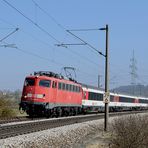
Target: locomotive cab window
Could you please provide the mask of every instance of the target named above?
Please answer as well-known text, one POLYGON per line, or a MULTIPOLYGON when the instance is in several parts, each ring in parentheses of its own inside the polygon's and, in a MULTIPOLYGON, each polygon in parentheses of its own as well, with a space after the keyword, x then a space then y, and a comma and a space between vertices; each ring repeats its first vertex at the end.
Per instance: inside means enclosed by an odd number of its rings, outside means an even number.
POLYGON ((35 84, 35 79, 30 78, 26 78, 24 85, 25 86, 34 86, 35 84))
POLYGON ((49 80, 40 80, 39 82, 39 86, 46 87, 50 87, 51 83, 51 81, 49 80))

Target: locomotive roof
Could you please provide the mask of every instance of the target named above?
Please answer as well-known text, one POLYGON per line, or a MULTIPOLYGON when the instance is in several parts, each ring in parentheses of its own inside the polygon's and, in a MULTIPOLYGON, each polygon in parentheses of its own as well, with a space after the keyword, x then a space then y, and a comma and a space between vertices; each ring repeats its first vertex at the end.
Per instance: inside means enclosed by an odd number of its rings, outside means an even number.
MULTIPOLYGON (((83 83, 79 83, 76 81, 74 79, 65 77, 59 74, 53 73, 55 72, 45 71, 37 71, 39 72, 34 72, 34 75, 28 76, 31 77, 39 76, 43 78, 43 77, 46 78, 50 78, 48 77, 56 79, 61 80, 72 82, 79 85, 82 85, 82 87, 85 87, 89 89, 93 89, 101 91, 106 91, 102 88, 99 88, 95 86, 89 85, 83 83)), ((125 93, 121 93, 123 94, 117 92, 111 91, 109 92, 112 94, 117 94, 122 96, 126 96, 135 97, 148 99, 146 97, 138 96, 134 96, 130 94, 125 93)))
POLYGON ((70 82, 80 85, 82 85, 73 79, 69 78, 68 78, 58 74, 52 72, 44 71, 40 71, 38 72, 34 72, 34 75, 31 75, 27 77, 32 77, 32 78, 36 77, 45 78, 50 78, 59 80, 63 81, 62 80, 69 82, 70 82))

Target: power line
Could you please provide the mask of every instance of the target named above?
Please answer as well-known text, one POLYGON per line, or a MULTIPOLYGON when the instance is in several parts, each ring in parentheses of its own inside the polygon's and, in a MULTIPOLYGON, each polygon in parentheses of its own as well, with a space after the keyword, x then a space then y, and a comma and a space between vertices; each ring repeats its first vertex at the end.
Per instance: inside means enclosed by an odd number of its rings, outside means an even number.
POLYGON ((51 20, 57 24, 57 26, 58 26, 65 31, 66 30, 64 26, 61 24, 52 16, 46 11, 42 8, 40 7, 38 3, 37 3, 33 0, 31 1, 44 13, 51 19, 53 19, 51 20))
POLYGON ((15 32, 19 30, 19 28, 16 28, 16 29, 3 38, 1 40, 0 38, 0 42, 1 42, 7 38, 11 35, 15 33, 15 32))
MULTIPOLYGON (((30 55, 38 58, 55 64, 58 65, 58 66, 61 65, 61 66, 65 66, 60 63, 59 63, 47 58, 46 58, 37 54, 29 51, 26 51, 26 50, 19 48, 17 46, 11 47, 10 46, 7 46, 7 45, 10 45, 7 43, 8 44, 2 47, 9 47, 9 48, 15 48, 17 50, 26 54, 25 54, 30 55)), ((11 44, 10 44, 11 45, 11 44)), ((12 45, 13 45, 13 44, 12 45)))
POLYGON ((11 29, 11 30, 16 28, 1 28, 0 29, 3 30, 10 30, 11 29))
MULTIPOLYGON (((20 11, 13 6, 5 0, 2 0, 5 2, 14 9, 18 12, 24 17, 32 23, 38 27, 42 30, 44 31, 46 31, 42 29, 44 28, 42 28, 29 18, 26 16, 20 11)), ((48 16, 52 18, 53 19, 55 23, 57 23, 57 25, 61 27, 61 28, 65 30, 65 29, 62 25, 58 23, 57 22, 54 18, 41 8, 37 3, 32 0, 44 13, 48 14, 48 16)), ((80 56, 80 55, 75 52, 76 55, 80 56)), ((61 42, 59 41, 58 41, 55 39, 57 42, 61 42)), ((47 31, 46 33, 48 33, 47 31)), ((50 34, 50 36, 51 36, 51 35, 50 34)), ((70 50, 70 52, 71 52, 71 51, 70 50)), ((74 53, 74 52, 73 51, 73 53, 74 53)), ((82 56, 81 55, 81 57, 82 57, 82 56)), ((84 56, 83 55, 83 57, 84 57, 84 56)), ((85 57, 85 59, 86 59, 86 58, 85 57)), ((88 62, 88 59, 87 60, 88 62)))
POLYGON ((43 28, 39 25, 37 24, 31 19, 25 15, 19 10, 15 7, 5 0, 3 0, 5 3, 15 10, 25 18, 39 29, 46 34, 51 38, 57 42, 60 43, 60 41, 56 39, 56 38, 43 28))
MULTIPOLYGON (((81 61, 83 59, 84 60, 98 66, 97 62, 96 64, 93 60, 91 60, 83 55, 83 56, 78 53, 74 51, 66 49, 68 50, 68 51, 77 56, 81 57, 81 61)), ((42 40, 41 40, 35 36, 33 36, 33 35, 29 33, 22 30, 22 29, 20 30, 24 32, 22 33, 25 33, 29 36, 35 39, 36 40, 40 41, 41 43, 47 46, 48 46, 53 49, 53 47, 48 43, 42 40)), ((1 18, 0 17, 0 21, 2 21, 14 27, 17 27, 15 25, 1 18)), ((3 44, 5 45, 1 45, 1 47, 7 47, 7 48, 11 46, 9 45, 13 45, 11 44, 6 45, 8 44, 3 44)), ((91 77, 93 76, 90 76, 90 74, 86 74, 88 75, 91 77)), ((14 47, 10 47, 12 48, 14 48, 14 47)), ((62 53, 61 50, 60 52, 62 53)), ((118 66, 113 66, 116 67, 118 66)), ((90 68, 92 68, 91 66, 90 68)))
MULTIPOLYGON (((89 62, 93 64, 94 65, 98 66, 99 65, 92 60, 88 58, 83 55, 82 55, 75 51, 71 50, 70 50, 66 48, 67 51, 70 52, 75 55, 82 58, 81 59, 81 60, 89 62)), ((35 36, 34 36, 27 32, 22 30, 20 30, 24 32, 22 33, 24 33, 31 37, 35 40, 37 40, 43 44, 50 47, 51 49, 55 50, 54 47, 53 47, 48 43, 45 41, 41 40, 35 36)), ((58 52, 64 53, 62 51, 58 50, 58 52)), ((95 68, 90 67, 90 68, 94 69, 95 68)), ((101 64, 100 67, 102 67, 101 64)))
MULTIPOLYGON (((47 34, 51 37, 58 42, 61 42, 59 41, 52 36, 45 30, 41 27, 28 17, 24 15, 21 11, 16 8, 8 2, 5 0, 3 0, 4 2, 12 8, 14 9, 25 18, 37 27, 41 30, 47 34)), ((35 3, 38 7, 39 8, 43 11, 44 11, 44 13, 48 14, 48 16, 52 18, 53 21, 54 19, 55 24, 56 22, 58 26, 65 30, 65 28, 60 24, 50 15, 45 11, 36 3, 35 3)), ((75 53, 70 50, 69 51, 79 56, 84 58, 84 56, 82 56, 75 52, 75 53)), ((87 61, 91 61, 89 60, 88 59, 88 58, 85 57, 85 59, 87 59, 87 61)), ((92 61, 90 62, 94 64, 95 63, 96 65, 96 63, 92 61)))
MULTIPOLYGON (((24 17, 27 19, 41 30, 46 33, 47 34, 51 37, 51 35, 49 35, 49 34, 46 30, 42 30, 44 28, 40 28, 40 26, 38 25, 28 17, 24 15, 24 14, 9 3, 5 0, 2 0, 18 12, 24 17)), ((42 8, 33 0, 32 0, 34 4, 48 16, 60 27, 65 30, 66 29, 62 26, 64 25, 62 25, 58 22, 57 21, 57 20, 48 13, 42 8)), ((73 31, 88 31, 97 30, 95 29, 79 29, 75 30, 70 30, 73 31)), ((58 41, 54 38, 58 43, 60 41, 58 41)), ((78 55, 77 52, 76 55, 78 55)), ((79 55, 79 56, 83 57, 80 55, 79 55)), ((88 43, 87 44, 88 46, 88 43)), ((88 62, 88 59, 87 60, 88 62)))
MULTIPOLYGON (((40 7, 38 3, 37 3, 33 0, 31 1, 44 13, 54 22, 58 25, 56 26, 58 26, 62 29, 67 33, 68 32, 69 33, 64 26, 60 23, 52 16, 46 11, 42 8, 40 7)), ((76 29, 78 30, 74 29, 76 30, 68 30, 71 31, 89 31, 100 30, 98 29, 76 29)), ((81 43, 79 44, 66 44, 69 45, 81 45, 81 43)), ((87 44, 89 46, 91 45, 87 43, 82 44, 85 45, 87 44)), ((95 48, 93 47, 91 46, 91 48, 95 48)), ((102 53, 101 55, 103 55, 102 53)), ((68 35, 69 35, 69 34, 68 33, 68 35)), ((83 40, 83 42, 84 42, 84 41, 83 40)), ((62 45, 62 44, 61 43, 61 45, 62 45)), ((97 51, 98 53, 98 50, 97 51)), ((101 53, 101 52, 100 51, 100 53, 101 53)))
POLYGON ((98 64, 86 57, 81 55, 78 53, 74 51, 70 50, 67 49, 67 50, 80 57, 84 59, 88 62, 88 61, 91 62, 91 63, 96 65, 97 67, 98 65, 98 64))
MULTIPOLYGON (((40 7, 38 3, 33 0, 32 1, 35 5, 36 6, 44 13, 51 19, 52 19, 52 21, 56 23, 58 27, 59 27, 65 31, 67 34, 67 32, 64 26, 61 24, 52 16, 46 11, 41 7, 40 7)), ((94 64, 97 65, 96 63, 83 56, 82 56, 76 52, 74 52, 70 50, 67 51, 69 51, 80 57, 84 57, 83 58, 88 60, 86 61, 89 61, 94 64)), ((95 29, 86 29, 90 31, 91 30, 97 30, 95 29)), ((77 44, 77 45, 81 45, 79 44, 77 44)), ((76 31, 78 30, 73 30, 76 31)), ((98 28, 98 30, 99 30, 99 29, 98 28)), ((68 35, 69 35, 69 34, 68 33, 68 35)), ((86 43, 85 44, 86 46, 86 43)), ((70 45, 70 44, 69 43, 69 45, 70 45)), ((72 45, 72 44, 71 43, 71 45, 72 45)), ((75 45, 76 45, 76 44, 75 44, 75 45)))
MULTIPOLYGON (((70 52, 72 52, 70 53, 79 57, 81 57, 81 60, 89 62, 93 64, 94 65, 98 66, 97 62, 96 64, 93 60, 91 60, 83 55, 79 54, 79 53, 72 50, 70 50, 66 48, 67 51, 70 52)), ((31 34, 27 32, 22 30, 20 30, 24 32, 22 33, 24 33, 31 37, 35 40, 37 40, 43 44, 50 47, 51 49, 55 50, 53 46, 52 48, 52 45, 51 45, 45 41, 41 40, 35 36, 34 36, 31 34)), ((64 53, 62 51, 58 50, 58 52, 64 53)), ((92 66, 90 68, 94 69, 92 66)), ((101 67, 101 66, 100 65, 100 67, 101 67)))
MULTIPOLYGON (((63 67, 66 66, 62 64, 54 61, 50 59, 44 57, 32 52, 24 50, 24 49, 19 48, 16 46, 14 45, 16 44, 9 44, 5 42, 6 45, 2 46, 4 45, 0 46, 0 47, 4 47, 7 48, 5 47, 10 48, 14 48, 20 52, 25 53, 25 54, 33 56, 38 58, 49 62, 59 66, 59 65, 63 67)), ((96 76, 82 71, 78 69, 78 72, 82 73, 92 78, 92 77, 96 76)))
POLYGON ((0 17, 0 21, 10 25, 14 27, 14 28, 11 29, 18 28, 15 26, 11 23, 1 18, 0 17))
POLYGON ((96 73, 96 75, 88 73, 85 72, 79 69, 77 69, 77 73, 78 72, 82 74, 85 74, 89 77, 93 78, 98 75, 96 73))
POLYGON ((73 36, 81 41, 87 45, 92 49, 101 55, 105 57, 107 56, 105 55, 101 52, 99 51, 94 47, 90 44, 79 37, 77 36, 69 30, 66 31, 73 36))
MULTIPOLYGON (((62 64, 54 61, 50 59, 43 57, 35 53, 28 51, 25 50, 17 47, 15 44, 9 44, 5 42, 4 41, 5 45, 1 45, 0 47, 4 47, 7 48, 5 47, 10 48, 15 48, 15 49, 28 55, 30 55, 38 58, 49 62, 54 63, 54 64, 59 66, 59 65, 63 67, 66 66, 62 64)), ((96 76, 82 71, 78 69, 77 71, 86 75, 87 75, 92 78, 92 77, 96 76)))

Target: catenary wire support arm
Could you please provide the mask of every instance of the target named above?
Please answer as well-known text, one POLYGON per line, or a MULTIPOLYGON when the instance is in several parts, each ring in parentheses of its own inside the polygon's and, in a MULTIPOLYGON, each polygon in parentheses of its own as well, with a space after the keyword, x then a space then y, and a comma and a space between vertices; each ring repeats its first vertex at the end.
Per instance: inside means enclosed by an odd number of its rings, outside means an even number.
POLYGON ((68 30, 71 31, 96 31, 101 29, 70 29, 72 30, 68 30))
POLYGON ((18 47, 14 44, 6 44, 4 45, 0 45, 0 47, 11 48, 16 48, 18 47))
POLYGON ((59 44, 54 44, 57 46, 63 46, 66 45, 64 46, 68 45, 66 46, 75 45, 87 45, 84 43, 70 43, 64 44, 66 43, 63 43, 59 44))
POLYGON ((34 21, 23 13, 11 4, 6 0, 3 0, 3 2, 4 2, 10 7, 13 9, 21 15, 31 23, 43 32, 51 38, 57 42, 59 43, 61 42, 57 39, 47 31, 42 27, 34 22, 34 21))
POLYGON ((67 46, 76 45, 86 45, 92 49, 96 52, 105 57, 106 59, 106 55, 99 51, 94 47, 90 44, 79 37, 73 33, 71 32, 74 31, 90 31, 101 30, 99 29, 75 29, 71 30, 66 30, 67 32, 73 36, 81 41, 83 43, 76 43, 66 44, 68 43, 55 44, 55 46, 62 47, 68 48, 67 47, 67 46))
POLYGON ((72 43, 64 44, 66 43, 62 43, 60 44, 55 44, 55 46, 68 48, 67 46, 78 45, 87 45, 84 43, 72 43))
POLYGON ((16 28, 16 29, 3 38, 1 40, 0 38, 0 42, 1 42, 13 34, 19 30, 19 28, 16 28))
POLYGON ((101 55, 105 57, 107 56, 105 55, 101 52, 99 51, 94 47, 90 44, 79 37, 77 36, 69 30, 66 30, 67 32, 76 38, 83 42, 83 43, 91 48, 101 55))

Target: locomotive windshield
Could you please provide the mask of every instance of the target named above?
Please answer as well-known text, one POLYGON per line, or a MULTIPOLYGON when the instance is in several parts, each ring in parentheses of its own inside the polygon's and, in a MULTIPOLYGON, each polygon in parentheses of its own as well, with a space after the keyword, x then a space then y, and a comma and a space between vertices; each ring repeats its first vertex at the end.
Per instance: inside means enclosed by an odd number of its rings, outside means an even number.
POLYGON ((40 80, 39 82, 39 86, 48 87, 50 87, 51 83, 51 81, 49 80, 40 80))
POLYGON ((30 78, 26 78, 25 81, 24 86, 34 86, 35 84, 35 79, 30 78))

